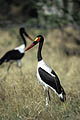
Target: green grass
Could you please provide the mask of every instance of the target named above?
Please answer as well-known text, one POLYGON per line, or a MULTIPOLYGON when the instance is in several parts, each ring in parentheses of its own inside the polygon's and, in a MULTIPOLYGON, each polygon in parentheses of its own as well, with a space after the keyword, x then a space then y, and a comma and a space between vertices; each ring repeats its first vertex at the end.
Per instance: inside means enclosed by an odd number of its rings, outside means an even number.
MULTIPOLYGON (((4 79, 4 72, 5 72, 8 65, 9 64, 4 63, 0 68, 0 120, 79 120, 80 118, 80 67, 79 62, 80 64, 80 58, 77 56, 73 56, 67 57, 64 52, 63 45, 65 44, 66 46, 69 45, 69 41, 67 42, 63 42, 62 39, 62 35, 60 31, 61 30, 56 30, 52 31, 48 31, 47 36, 44 32, 45 40, 45 41, 42 52, 44 61, 55 70, 59 77, 62 85, 66 92, 67 98, 66 102, 64 103, 61 102, 58 97, 54 94, 52 90, 50 90, 51 98, 51 102, 49 102, 49 106, 47 110, 46 109, 45 103, 45 99, 43 87, 39 84, 36 75, 37 60, 36 58, 38 45, 36 46, 25 54, 25 56, 22 61, 23 64, 22 71, 17 67, 16 63, 13 64, 7 76, 4 79)), ((20 44, 18 39, 17 41, 18 29, 19 28, 14 29, 14 28, 0 32, 0 37, 1 35, 0 42, 0 57, 8 50, 13 48, 20 44), (6 40, 6 45, 5 43, 6 40)), ((28 32, 33 36, 38 34, 42 32, 34 30, 36 31, 35 32, 32 30, 28 32)), ((72 30, 68 32, 70 32, 74 34, 76 30, 70 29, 72 30)), ((75 42, 70 42, 71 46, 77 46, 73 43, 75 42)), ((28 45, 31 44, 31 41, 28 41, 28 45)), ((66 39, 69 39, 68 35, 66 39)))

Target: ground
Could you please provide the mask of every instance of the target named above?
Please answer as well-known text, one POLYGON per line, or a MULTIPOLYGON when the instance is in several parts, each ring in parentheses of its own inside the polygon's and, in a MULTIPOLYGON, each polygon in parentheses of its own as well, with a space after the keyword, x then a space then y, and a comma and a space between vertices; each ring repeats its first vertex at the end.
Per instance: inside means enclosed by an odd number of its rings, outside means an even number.
MULTIPOLYGON (((25 55, 22 61, 22 69, 18 68, 16 62, 12 65, 6 77, 5 73, 8 66, 8 63, 4 63, 0 68, 0 120, 80 120, 80 63, 80 59, 79 55, 67 55, 65 51, 66 48, 79 48, 79 46, 75 43, 74 38, 78 33, 78 31, 77 31, 71 27, 65 28, 65 32, 71 33, 72 36, 69 36, 65 33, 58 29, 51 30, 46 32, 37 30, 28 30, 26 29, 29 34, 34 38, 37 34, 41 34, 44 35, 45 40, 42 51, 42 55, 44 60, 48 65, 52 67, 59 77, 62 85, 65 90, 67 99, 65 103, 62 103, 52 90, 50 90, 51 98, 48 109, 46 109, 45 102, 45 98, 44 91, 43 87, 39 84, 37 79, 36 77, 37 57, 36 59, 38 45, 37 45, 33 48, 25 53, 25 55)), ((0 30, 0 57, 7 51, 21 44, 21 40, 19 36, 19 32, 18 31, 19 27, 15 28, 11 28, 3 30, 0 30)), ((32 44, 30 43, 32 42, 27 39, 28 45, 32 44)))

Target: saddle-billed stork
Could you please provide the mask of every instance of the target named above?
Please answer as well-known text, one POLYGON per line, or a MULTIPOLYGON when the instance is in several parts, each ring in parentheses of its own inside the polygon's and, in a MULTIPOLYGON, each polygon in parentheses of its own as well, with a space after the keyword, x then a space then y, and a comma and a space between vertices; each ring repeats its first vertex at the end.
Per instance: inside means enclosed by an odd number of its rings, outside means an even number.
POLYGON ((32 41, 32 39, 29 37, 29 35, 25 32, 25 29, 22 27, 19 30, 20 35, 21 36, 24 43, 18 47, 15 48, 5 53, 3 57, 1 57, 1 59, 0 59, 0 65, 2 65, 4 62, 10 62, 9 66, 8 66, 7 73, 10 67, 13 62, 13 61, 17 61, 19 67, 21 67, 21 60, 23 57, 25 53, 25 49, 27 45, 27 42, 26 42, 24 35, 27 36, 32 41), (11 61, 11 62, 10 61, 11 61))
POLYGON ((61 85, 60 81, 57 75, 44 61, 42 57, 42 56, 41 52, 44 40, 43 36, 42 35, 38 35, 35 39, 33 43, 27 48, 24 50, 26 51, 30 49, 38 43, 39 43, 39 45, 37 55, 38 62, 37 69, 37 77, 39 81, 41 84, 42 85, 44 86, 45 90, 46 94, 47 92, 46 97, 46 107, 48 105, 48 101, 50 100, 49 88, 51 88, 58 96, 63 103, 66 99, 66 94, 62 86, 61 85))

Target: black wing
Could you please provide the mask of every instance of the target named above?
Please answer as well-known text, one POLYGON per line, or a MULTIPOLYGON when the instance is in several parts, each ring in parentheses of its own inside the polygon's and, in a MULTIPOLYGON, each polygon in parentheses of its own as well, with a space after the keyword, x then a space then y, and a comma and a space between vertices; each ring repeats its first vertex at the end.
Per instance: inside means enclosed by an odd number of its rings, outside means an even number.
POLYGON ((9 62, 7 61, 11 60, 16 60, 21 59, 24 55, 24 53, 21 53, 17 50, 12 50, 10 51, 9 51, 6 53, 5 54, 1 59, 3 61, 9 62))
POLYGON ((41 78, 43 81, 54 89, 55 89, 55 90, 59 95, 61 92, 61 87, 59 79, 55 72, 54 73, 53 69, 51 73, 54 75, 55 75, 55 77, 50 75, 50 74, 40 67, 38 70, 41 78))

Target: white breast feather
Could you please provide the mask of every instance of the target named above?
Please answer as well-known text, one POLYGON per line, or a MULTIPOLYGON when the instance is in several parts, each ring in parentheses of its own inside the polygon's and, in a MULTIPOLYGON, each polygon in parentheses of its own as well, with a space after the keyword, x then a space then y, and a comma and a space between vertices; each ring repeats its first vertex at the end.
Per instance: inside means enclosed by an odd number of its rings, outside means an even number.
POLYGON ((20 53, 24 53, 25 49, 25 45, 23 44, 20 46, 13 49, 15 50, 19 50, 20 53))

